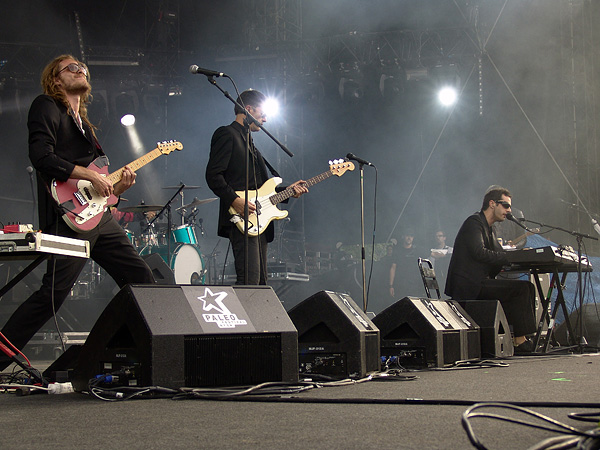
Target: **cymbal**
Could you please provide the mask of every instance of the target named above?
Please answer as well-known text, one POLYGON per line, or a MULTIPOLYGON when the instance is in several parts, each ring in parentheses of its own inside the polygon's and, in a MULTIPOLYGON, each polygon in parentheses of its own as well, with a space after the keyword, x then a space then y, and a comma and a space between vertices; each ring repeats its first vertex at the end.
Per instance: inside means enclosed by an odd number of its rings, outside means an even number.
MULTIPOLYGON (((202 187, 200 186, 184 185, 183 189, 185 190, 190 189, 198 189, 202 187)), ((173 186, 168 186, 161 188, 164 189, 180 189, 182 185, 180 184, 181 185, 173 186)))
POLYGON ((132 207, 119 208, 119 211, 126 212, 142 212, 159 211, 164 207, 161 205, 149 205, 141 204, 143 205, 130 206, 132 207))
POLYGON ((213 198, 205 199, 201 200, 195 197, 193 201, 190 203, 176 209, 177 211, 201 205, 212 202, 217 200, 219 198, 213 198))

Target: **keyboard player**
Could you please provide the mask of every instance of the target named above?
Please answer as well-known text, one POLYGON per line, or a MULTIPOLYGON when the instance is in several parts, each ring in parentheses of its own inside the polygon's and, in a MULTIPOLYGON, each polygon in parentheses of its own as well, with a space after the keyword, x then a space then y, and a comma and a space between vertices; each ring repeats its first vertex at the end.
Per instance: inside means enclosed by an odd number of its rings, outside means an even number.
POLYGON ((526 337, 536 332, 535 307, 535 286, 528 281, 519 280, 495 279, 503 266, 509 263, 505 253, 497 239, 493 224, 499 222, 503 222, 511 211, 512 196, 508 190, 499 186, 485 193, 481 210, 467 218, 461 227, 456 238, 444 292, 454 300, 499 300, 507 317, 508 322, 512 329, 515 353, 529 353, 535 351, 533 342, 526 337))

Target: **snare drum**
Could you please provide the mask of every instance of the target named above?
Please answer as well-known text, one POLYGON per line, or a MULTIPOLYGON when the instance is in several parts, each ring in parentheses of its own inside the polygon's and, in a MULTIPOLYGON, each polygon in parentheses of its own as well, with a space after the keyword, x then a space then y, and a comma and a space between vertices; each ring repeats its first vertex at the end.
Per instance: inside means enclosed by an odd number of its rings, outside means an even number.
POLYGON ((206 277, 206 272, 204 260, 200 252, 196 246, 188 244, 180 244, 174 252, 171 258, 170 266, 174 273, 176 284, 183 284, 204 285, 206 277))
POLYGON ((186 244, 191 244, 196 245, 197 241, 194 229, 191 225, 183 225, 176 228, 172 231, 174 241, 177 243, 186 244))

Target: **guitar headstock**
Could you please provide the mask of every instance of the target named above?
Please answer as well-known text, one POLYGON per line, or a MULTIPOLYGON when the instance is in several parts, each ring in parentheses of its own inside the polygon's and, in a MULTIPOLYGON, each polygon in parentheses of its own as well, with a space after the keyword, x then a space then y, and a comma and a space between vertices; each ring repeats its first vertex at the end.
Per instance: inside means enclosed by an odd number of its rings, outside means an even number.
POLYGON ((166 155, 170 153, 175 150, 179 150, 178 151, 183 149, 183 144, 177 141, 171 140, 170 141, 166 141, 160 142, 157 143, 157 149, 159 149, 161 153, 166 155))
POLYGON ((331 172, 335 175, 339 176, 343 175, 346 171, 350 170, 350 171, 354 170, 355 166, 351 161, 347 161, 344 159, 337 159, 332 161, 329 161, 330 167, 331 172))

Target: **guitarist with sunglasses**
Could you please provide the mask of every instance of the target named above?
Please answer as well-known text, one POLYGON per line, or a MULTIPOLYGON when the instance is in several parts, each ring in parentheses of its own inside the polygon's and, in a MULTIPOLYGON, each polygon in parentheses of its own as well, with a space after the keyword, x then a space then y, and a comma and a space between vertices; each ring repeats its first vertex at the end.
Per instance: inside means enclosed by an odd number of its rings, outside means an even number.
MULTIPOLYGON (((97 140, 95 130, 87 115, 87 107, 91 100, 88 68, 70 55, 61 55, 49 63, 42 72, 41 83, 44 93, 36 98, 30 107, 28 119, 29 141, 29 157, 37 173, 38 195, 38 207, 40 228, 44 233, 65 236, 89 241, 91 258, 107 271, 120 287, 130 283, 154 283, 152 271, 139 255, 107 208, 97 226, 87 231, 76 230, 69 226, 63 218, 64 211, 58 206, 51 193, 52 180, 64 182, 70 179, 89 180, 98 194, 104 197, 121 194, 135 183, 136 174, 127 165, 123 171, 121 180, 113 185, 102 175, 88 167, 97 157, 104 156, 104 152, 97 140)), ((70 292, 86 262, 84 258, 67 257, 49 260, 46 273, 43 278, 41 288, 30 296, 12 315, 2 330, 3 335, 21 350, 33 336, 56 312, 70 292)), ((11 362, 7 359, 0 359, 0 370, 6 368, 11 362)))

